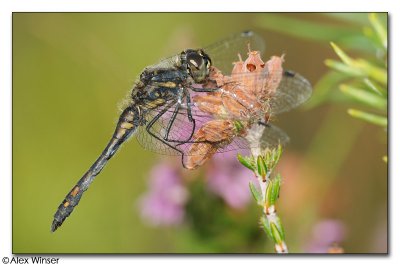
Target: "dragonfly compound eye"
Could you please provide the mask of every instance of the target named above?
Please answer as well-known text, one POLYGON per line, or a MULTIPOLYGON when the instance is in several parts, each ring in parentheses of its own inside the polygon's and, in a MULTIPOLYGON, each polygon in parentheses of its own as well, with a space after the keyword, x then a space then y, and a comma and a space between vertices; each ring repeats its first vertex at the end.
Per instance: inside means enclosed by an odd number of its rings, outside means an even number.
POLYGON ((201 83, 205 82, 209 74, 209 70, 211 65, 211 61, 207 55, 201 50, 187 50, 186 53, 186 59, 187 69, 190 75, 196 83, 201 83))

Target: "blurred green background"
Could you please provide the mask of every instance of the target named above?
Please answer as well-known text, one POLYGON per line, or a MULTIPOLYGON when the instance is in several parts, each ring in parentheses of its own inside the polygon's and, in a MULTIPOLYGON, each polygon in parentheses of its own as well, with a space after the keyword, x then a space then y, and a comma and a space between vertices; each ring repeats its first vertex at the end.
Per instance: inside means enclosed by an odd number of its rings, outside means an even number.
MULTIPOLYGON (((72 215, 56 233, 49 233, 54 212, 65 195, 99 155, 112 134, 119 112, 119 106, 143 68, 166 56, 179 52, 184 48, 207 45, 228 35, 246 29, 255 30, 266 40, 266 56, 285 54, 285 67, 300 73, 315 85, 328 70, 324 63, 325 58, 338 58, 328 43, 332 40, 347 49, 351 55, 370 55, 373 49, 366 41, 356 38, 368 21, 366 14, 337 14, 171 13, 13 13, 13 253, 132 253, 261 252, 272 252, 272 244, 258 226, 259 213, 253 201, 246 210, 226 212, 232 223, 226 223, 222 230, 203 238, 189 222, 176 227, 160 228, 149 227, 140 218, 137 201, 146 189, 149 171, 162 157, 142 149, 135 139, 125 145, 97 178, 72 215), (243 236, 241 230, 247 230, 252 237, 243 236)), ((284 180, 279 203, 279 213, 285 227, 289 249, 294 252, 304 252, 304 246, 311 238, 313 227, 320 219, 338 219, 346 225, 346 237, 341 244, 347 253, 387 252, 387 165, 381 158, 387 154, 386 133, 380 128, 352 118, 345 112, 353 103, 339 100, 332 95, 332 100, 324 100, 279 116, 276 123, 291 136, 291 142, 285 149, 280 166, 284 180)), ((203 218, 205 223, 213 224, 218 217, 214 214, 203 218)), ((333 85, 329 90, 338 91, 333 85)))

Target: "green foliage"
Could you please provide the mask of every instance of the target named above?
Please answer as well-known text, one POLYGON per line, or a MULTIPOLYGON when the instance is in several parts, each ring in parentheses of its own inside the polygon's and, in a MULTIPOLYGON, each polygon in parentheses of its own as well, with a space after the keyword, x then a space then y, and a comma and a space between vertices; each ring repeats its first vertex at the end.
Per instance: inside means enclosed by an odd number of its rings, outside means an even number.
POLYGON ((378 14, 373 13, 369 14, 348 15, 340 13, 326 15, 329 20, 333 19, 348 24, 348 27, 332 26, 322 23, 315 24, 298 18, 281 16, 267 18, 268 22, 264 19, 259 19, 262 26, 272 30, 280 28, 280 33, 285 33, 297 37, 325 43, 329 42, 333 50, 340 60, 332 59, 325 59, 325 65, 330 69, 317 83, 314 89, 313 96, 307 104, 306 108, 313 108, 326 102, 345 102, 350 105, 357 105, 361 107, 347 109, 347 113, 352 117, 383 128, 387 130, 387 94, 387 78, 387 14, 382 13, 378 14), (351 50, 362 54, 362 56, 351 56, 344 50, 351 50), (278 27, 278 22, 289 27, 278 27), (288 25, 296 25, 291 27, 288 25))
POLYGON ((355 59, 351 57, 332 41, 331 45, 337 55, 341 60, 341 62, 336 60, 328 59, 325 62, 326 65, 340 73, 349 80, 345 83, 340 83, 338 87, 343 94, 353 103, 358 103, 365 107, 372 109, 372 111, 364 111, 353 109, 348 109, 348 114, 355 118, 360 119, 369 123, 387 128, 387 64, 386 60, 387 54, 387 26, 379 18, 377 14, 369 14, 368 17, 371 27, 364 27, 364 33, 368 40, 377 47, 375 52, 376 56, 369 55, 370 59, 359 58, 355 59))
MULTIPOLYGON (((243 165, 254 172, 258 179, 261 189, 261 191, 255 187, 252 182, 249 183, 249 187, 252 194, 258 205, 262 207, 263 211, 263 215, 260 219, 260 222, 264 230, 270 239, 277 245, 281 247, 286 247, 283 227, 280 220, 275 211, 275 204, 278 198, 281 184, 281 177, 279 174, 272 178, 270 177, 282 154, 282 148, 280 145, 274 149, 266 149, 263 154, 256 157, 252 156, 244 157, 238 154, 238 161, 243 165)), ((286 248, 282 250, 287 252, 286 248)))
POLYGON ((267 187, 266 192, 266 206, 273 206, 277 200, 279 196, 279 194, 281 183, 281 176, 278 174, 275 178, 270 181, 267 187))
POLYGON ((349 109, 348 112, 348 114, 355 118, 357 118, 375 125, 385 127, 386 129, 387 125, 387 118, 385 117, 369 113, 354 109, 349 109))
POLYGON ((237 157, 238 161, 247 168, 253 171, 255 168, 255 166, 251 157, 244 157, 240 154, 238 154, 237 157))
MULTIPOLYGON (((336 26, 329 22, 331 18, 338 19, 334 17, 329 18, 321 14, 317 24, 316 21, 307 20, 292 16, 288 16, 277 14, 270 14, 267 16, 262 16, 256 17, 256 22, 259 26, 269 30, 272 30, 298 38, 314 41, 325 43, 333 40, 346 48, 355 49, 360 49, 370 51, 374 48, 365 40, 365 36, 358 31, 356 26, 351 24, 354 24, 354 21, 350 21, 350 25, 344 25, 336 26), (367 45, 358 46, 359 42, 367 45)), ((338 18, 342 20, 343 16, 338 18)))
POLYGON ((256 188, 252 182, 249 182, 249 187, 253 197, 260 206, 263 206, 263 197, 261 192, 256 188))

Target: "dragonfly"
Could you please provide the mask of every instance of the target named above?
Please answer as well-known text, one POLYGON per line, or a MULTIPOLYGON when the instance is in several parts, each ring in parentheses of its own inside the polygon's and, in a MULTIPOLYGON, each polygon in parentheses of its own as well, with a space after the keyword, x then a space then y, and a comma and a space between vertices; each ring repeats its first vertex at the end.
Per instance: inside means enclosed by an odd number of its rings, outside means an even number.
MULTIPOLYGON (((230 36, 204 48, 194 49, 187 49, 173 56, 163 59, 157 63, 144 69, 133 86, 128 102, 121 113, 113 134, 108 143, 100 155, 87 171, 65 197, 55 213, 51 228, 52 232, 56 231, 71 214, 80 201, 83 194, 124 142, 134 135, 142 146, 146 149, 162 154, 181 156, 183 167, 190 168, 186 163, 189 158, 201 155, 208 151, 202 150, 200 144, 206 144, 210 141, 196 137, 199 131, 204 128, 210 120, 215 119, 212 114, 202 111, 201 102, 194 100, 202 95, 213 95, 217 92, 222 90, 226 84, 221 84, 212 78, 213 66, 217 67, 221 73, 231 74, 232 64, 237 55, 248 53, 248 45, 262 54, 265 49, 264 40, 257 34, 252 31, 244 31, 230 36), (197 149, 193 149, 194 145, 198 145, 197 149)), ((284 112, 296 107, 307 100, 311 94, 311 85, 306 79, 297 73, 285 70, 282 74, 279 86, 275 94, 269 101, 270 108, 267 117, 284 112)), ((263 139, 267 147, 286 143, 289 139, 285 132, 270 123, 267 118, 260 117, 258 123, 267 127, 263 139)), ((223 152, 240 149, 249 149, 249 144, 243 138, 237 137, 226 143, 215 148, 215 152, 223 152)), ((256 77, 260 82, 272 73, 267 73, 255 76, 251 73, 236 73, 236 78, 256 77)), ((228 118, 219 117, 220 121, 228 118)))

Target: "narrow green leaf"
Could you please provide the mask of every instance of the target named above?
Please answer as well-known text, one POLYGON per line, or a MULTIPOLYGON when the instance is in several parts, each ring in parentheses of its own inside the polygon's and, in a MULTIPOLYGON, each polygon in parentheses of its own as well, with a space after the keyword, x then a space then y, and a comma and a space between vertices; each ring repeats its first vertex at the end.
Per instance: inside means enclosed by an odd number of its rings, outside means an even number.
MULTIPOLYGON (((280 14, 269 14, 267 15, 263 15, 255 16, 255 23, 259 26, 279 33, 280 34, 285 34, 302 39, 320 42, 324 44, 330 41, 334 41, 342 47, 348 49, 356 50, 371 53, 375 52, 375 48, 361 32, 359 31, 358 26, 354 25, 334 26, 330 23, 322 23, 318 21, 312 21, 300 18, 295 18, 292 16, 287 16, 280 14)), ((343 16, 349 17, 348 21, 350 21, 352 16, 356 18, 357 14, 344 14, 343 16)), ((368 24, 368 19, 365 14, 365 21, 364 25, 368 24)))
POLYGON ((363 59, 359 59, 355 60, 348 56, 343 50, 338 47, 335 43, 331 42, 331 45, 336 53, 343 62, 345 64, 339 64, 341 63, 329 59, 325 60, 325 64, 330 67, 353 76, 361 76, 370 77, 375 80, 383 84, 387 84, 387 70, 380 67, 374 65, 368 61, 363 59))
POLYGON ((263 216, 262 216, 260 220, 261 224, 262 225, 264 230, 267 234, 268 237, 273 241, 274 241, 274 239, 270 225, 268 220, 263 216))
POLYGON ((308 21, 303 19, 295 18, 292 16, 288 16, 277 14, 269 14, 265 15, 256 16, 256 23, 261 27, 276 31, 280 33, 286 34, 300 38, 326 42, 326 41, 335 40, 335 41, 346 37, 360 34, 355 26, 353 29, 347 26, 333 26, 326 23, 317 23, 314 21, 308 21))
POLYGON ((370 80, 371 79, 366 78, 363 80, 365 84, 366 84, 369 89, 377 94, 382 96, 386 96, 387 94, 385 90, 381 87, 370 80))
POLYGON ((354 64, 354 60, 350 57, 341 49, 333 42, 330 42, 330 44, 333 48, 335 52, 344 63, 350 66, 352 66, 354 64))
POLYGON ((357 101, 366 105, 369 106, 373 107, 380 110, 386 110, 387 108, 387 100, 384 98, 375 94, 376 93, 371 93, 362 89, 357 88, 347 85, 344 84, 340 86, 340 90, 344 93, 357 101))
POLYGON ((281 220, 277 215, 276 220, 276 225, 279 232, 283 241, 285 241, 285 232, 281 222, 281 220))
POLYGON ((259 205, 263 205, 263 198, 261 192, 256 188, 252 182, 249 182, 249 187, 252 194, 254 198, 259 205))
POLYGON ((281 177, 279 174, 272 180, 271 184, 272 182, 271 188, 272 186, 271 193, 271 198, 272 200, 271 205, 274 205, 277 200, 278 199, 281 185, 281 177))
POLYGON ((379 20, 377 14, 374 13, 370 13, 368 17, 370 22, 372 26, 376 32, 378 37, 379 37, 381 44, 386 50, 387 47, 387 31, 386 26, 383 25, 379 20))
POLYGON ((265 198, 267 207, 269 207, 274 204, 274 201, 272 195, 272 182, 270 181, 267 186, 266 189, 265 194, 265 198))
POLYGON ((264 179, 266 177, 267 171, 268 170, 265 164, 263 157, 259 155, 257 158, 257 171, 259 175, 260 176, 264 179))
POLYGON ((355 67, 356 67, 365 73, 374 80, 386 85, 387 83, 387 70, 383 68, 376 66, 372 64, 368 61, 363 59, 357 59, 355 67))
POLYGON ((246 157, 244 157, 240 154, 238 154, 237 157, 238 161, 244 166, 252 171, 256 170, 255 169, 253 161, 252 163, 252 158, 246 157))
POLYGON ((387 127, 387 118, 385 117, 369 113, 358 110, 353 109, 349 109, 348 112, 348 114, 354 117, 365 121, 379 126, 387 127))
POLYGON ((282 236, 277 227, 276 224, 272 223, 271 222, 270 229, 271 227, 272 236, 274 240, 275 243, 280 244, 281 244, 283 240, 282 237, 282 236))
POLYGON ((327 58, 324 62, 327 66, 338 71, 350 76, 355 77, 363 77, 367 75, 362 71, 360 69, 354 68, 345 64, 334 60, 328 59, 327 58))
POLYGON ((366 14, 364 13, 340 13, 334 12, 336 13, 324 13, 325 16, 331 17, 336 19, 339 21, 345 21, 354 24, 362 25, 366 25, 368 22, 368 18, 366 14))

